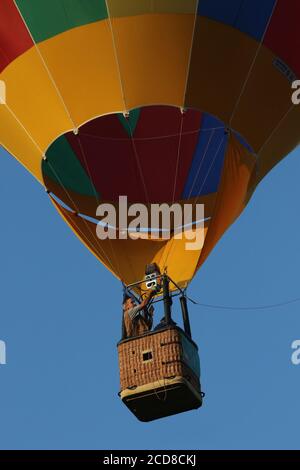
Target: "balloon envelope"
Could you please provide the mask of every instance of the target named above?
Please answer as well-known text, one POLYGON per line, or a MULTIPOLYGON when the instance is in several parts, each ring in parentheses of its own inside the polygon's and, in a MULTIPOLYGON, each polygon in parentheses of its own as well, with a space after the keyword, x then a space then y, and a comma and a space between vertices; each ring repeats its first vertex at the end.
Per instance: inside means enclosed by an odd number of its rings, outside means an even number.
POLYGON ((128 284, 143 277, 145 263, 155 262, 182 286, 187 285, 225 231, 242 211, 260 180, 298 144, 300 135, 300 108, 291 103, 291 82, 300 75, 300 32, 297 22, 300 12, 298 0, 163 0, 1 0, 0 5, 0 78, 6 85, 6 104, 0 105, 0 140, 2 145, 31 172, 48 191, 54 206, 84 244, 118 277, 128 284), (94 220, 97 206, 102 202, 110 202, 117 207, 119 195, 126 195, 129 203, 143 203, 148 207, 155 203, 205 204, 204 244, 196 250, 186 250, 185 240, 172 239, 101 240, 97 237, 94 220))

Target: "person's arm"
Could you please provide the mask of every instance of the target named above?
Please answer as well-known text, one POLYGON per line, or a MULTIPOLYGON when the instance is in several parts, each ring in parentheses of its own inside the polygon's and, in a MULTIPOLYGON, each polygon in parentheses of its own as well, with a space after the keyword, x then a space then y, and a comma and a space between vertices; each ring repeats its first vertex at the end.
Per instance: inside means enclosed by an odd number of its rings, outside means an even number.
POLYGON ((154 295, 155 295, 156 291, 152 290, 149 293, 144 299, 139 306, 142 309, 146 307, 154 295))
POLYGON ((140 313, 143 307, 142 308, 141 304, 140 304, 136 306, 128 310, 127 309, 127 313, 131 321, 133 321, 140 313))
POLYGON ((140 304, 127 311, 128 316, 130 317, 131 321, 133 321, 148 304, 153 296, 155 295, 155 291, 150 291, 150 292, 144 299, 140 304))

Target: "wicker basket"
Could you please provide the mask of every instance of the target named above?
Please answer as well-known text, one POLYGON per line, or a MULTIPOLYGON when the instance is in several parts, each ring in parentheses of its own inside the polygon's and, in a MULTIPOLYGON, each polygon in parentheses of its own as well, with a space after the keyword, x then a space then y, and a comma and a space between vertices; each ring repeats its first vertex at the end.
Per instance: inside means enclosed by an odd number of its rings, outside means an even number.
MULTIPOLYGON (((166 406, 159 413, 155 404, 156 412, 152 413, 154 417, 147 415, 147 419, 143 419, 143 415, 138 418, 149 421, 158 417, 165 416, 189 409, 196 408, 202 404, 199 378, 200 374, 198 351, 196 344, 177 326, 170 326, 163 329, 147 333, 142 336, 121 341, 118 345, 120 375, 121 397, 130 409, 137 415, 134 400, 147 394, 148 400, 152 392, 154 398, 159 396, 160 391, 163 393, 172 386, 174 391, 174 384, 180 383, 184 388, 188 388, 188 395, 193 394, 193 404, 183 403, 178 412, 178 403, 175 411, 166 406), (132 406, 128 404, 129 398, 132 406)), ((144 413, 141 405, 139 414, 144 413)), ((179 395, 184 398, 184 394, 179 395)))

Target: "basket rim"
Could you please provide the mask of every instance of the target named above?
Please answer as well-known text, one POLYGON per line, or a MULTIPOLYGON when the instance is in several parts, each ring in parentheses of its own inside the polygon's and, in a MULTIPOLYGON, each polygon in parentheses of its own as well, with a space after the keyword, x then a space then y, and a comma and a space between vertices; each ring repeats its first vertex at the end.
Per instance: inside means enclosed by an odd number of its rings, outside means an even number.
POLYGON ((123 344, 142 338, 157 334, 169 330, 174 330, 178 331, 185 336, 186 339, 194 345, 197 351, 198 351, 198 346, 192 338, 188 336, 185 332, 180 326, 174 325, 168 325, 166 326, 161 328, 157 330, 153 330, 142 334, 141 335, 128 338, 120 340, 117 344, 117 348, 118 347, 123 344))

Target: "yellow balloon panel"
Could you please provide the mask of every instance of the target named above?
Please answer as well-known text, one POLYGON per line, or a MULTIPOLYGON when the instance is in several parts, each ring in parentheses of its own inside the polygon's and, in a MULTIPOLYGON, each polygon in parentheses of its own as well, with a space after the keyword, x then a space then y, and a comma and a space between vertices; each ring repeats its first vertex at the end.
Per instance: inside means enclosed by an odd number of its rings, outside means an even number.
POLYGON ((35 144, 26 131, 21 123, 20 124, 14 115, 7 106, 0 104, 0 144, 24 166, 42 185, 43 183, 43 178, 41 170, 41 164, 42 152, 35 144))
POLYGON ((73 121, 78 126, 94 117, 116 112, 121 112, 125 110, 119 73, 119 67, 115 52, 110 25, 108 19, 72 29, 43 42, 39 46, 42 54, 62 96, 73 121))
POLYGON ((194 15, 160 14, 162 15, 153 15, 135 16, 123 18, 113 18, 112 23, 112 29, 114 38, 126 108, 131 109, 141 106, 157 104, 167 104, 179 106, 183 106, 193 34, 194 22, 194 15))
MULTIPOLYGON (((24 131, 32 140, 35 145, 44 153, 49 145, 59 135, 73 128, 72 122, 69 118, 66 108, 48 69, 36 48, 33 47, 26 52, 8 66, 4 70, 0 75, 0 79, 6 83, 7 95, 6 99, 7 105, 0 105, 0 113, 3 108, 8 107, 14 117, 14 123, 10 122, 5 127, 11 127, 10 133, 1 132, 1 138, 7 138, 7 146, 9 149, 16 138, 14 135, 14 128, 19 126, 23 127, 24 131)), ((2 119, 6 120, 6 114, 4 114, 2 119)), ((20 159, 20 155, 15 155, 20 159)))

